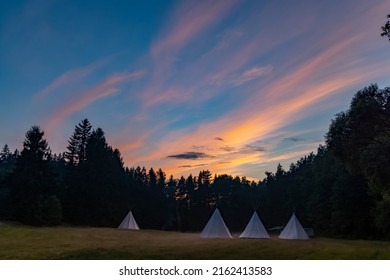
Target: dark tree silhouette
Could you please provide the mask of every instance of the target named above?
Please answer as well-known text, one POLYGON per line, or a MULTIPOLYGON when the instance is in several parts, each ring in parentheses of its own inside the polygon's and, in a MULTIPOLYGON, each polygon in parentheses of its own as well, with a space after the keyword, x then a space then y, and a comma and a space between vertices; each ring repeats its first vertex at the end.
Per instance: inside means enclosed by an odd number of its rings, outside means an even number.
POLYGON ((33 126, 26 134, 25 140, 23 144, 23 149, 20 156, 17 160, 15 170, 7 179, 7 183, 10 188, 11 195, 10 199, 13 207, 13 216, 15 220, 35 225, 41 225, 45 223, 43 212, 43 205, 46 198, 56 193, 57 189, 57 184, 56 177, 52 169, 49 161, 50 155, 50 150, 47 141, 43 139, 44 133, 38 126, 33 126))
MULTIPOLYGON (((376 199, 377 207, 375 211, 374 220, 377 228, 384 232, 389 232, 390 228, 390 159, 389 155, 390 149, 390 88, 380 89, 375 85, 371 85, 358 92, 352 100, 351 105, 348 111, 338 114, 335 120, 332 120, 329 131, 326 136, 326 140, 327 144, 335 156, 348 170, 352 175, 363 177, 370 192, 376 199)), ((344 183, 343 186, 348 187, 349 183, 344 183)))
POLYGON ((87 146, 88 141, 91 135, 91 131, 92 127, 88 119, 83 119, 79 124, 75 126, 75 130, 73 134, 70 138, 68 142, 69 144, 67 148, 69 150, 65 153, 65 157, 71 165, 77 165, 85 163, 86 158, 87 146))
MULTIPOLYGON (((390 42, 390 21, 388 20, 381 28, 382 31, 381 36, 385 37, 389 37, 388 38, 390 42)), ((390 14, 386 16, 388 17, 386 18, 390 18, 390 14)))
POLYGON ((16 160, 19 155, 19 153, 16 149, 14 153, 11 153, 11 152, 8 145, 7 144, 1 149, 0 154, 0 183, 5 176, 11 172, 12 172, 15 167, 16 160))
POLYGON ((19 153, 16 149, 14 153, 11 153, 8 145, 5 145, 0 152, 0 219, 9 219, 11 215, 11 205, 9 205, 10 197, 10 191, 9 187, 5 184, 5 180, 14 170, 16 161, 19 155, 19 153))

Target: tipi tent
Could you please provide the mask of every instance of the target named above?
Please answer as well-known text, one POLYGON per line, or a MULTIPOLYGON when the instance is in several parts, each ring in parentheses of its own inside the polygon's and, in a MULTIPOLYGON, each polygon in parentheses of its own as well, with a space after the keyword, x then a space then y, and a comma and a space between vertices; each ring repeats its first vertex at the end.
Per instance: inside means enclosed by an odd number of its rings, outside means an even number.
POLYGON ((269 239, 270 237, 260 219, 255 210, 249 222, 244 231, 239 237, 240 238, 262 238, 269 239))
POLYGON ((280 239, 295 239, 308 240, 309 238, 303 227, 301 225, 295 215, 295 213, 293 213, 293 214, 289 221, 279 236, 280 239))
POLYGON ((218 209, 216 209, 206 225, 202 232, 200 236, 204 238, 232 238, 232 237, 222 218, 222 217, 218 209))
POLYGON ((126 229, 139 230, 139 228, 134 218, 131 210, 130 210, 122 222, 119 226, 118 228, 121 229, 126 229))

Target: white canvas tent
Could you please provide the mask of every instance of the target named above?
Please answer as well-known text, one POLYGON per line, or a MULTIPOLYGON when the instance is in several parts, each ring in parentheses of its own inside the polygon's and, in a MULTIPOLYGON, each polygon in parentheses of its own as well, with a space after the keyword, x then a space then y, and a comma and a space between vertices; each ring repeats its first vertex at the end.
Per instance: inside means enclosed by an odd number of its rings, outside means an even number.
POLYGON ((308 240, 309 238, 307 234, 302 226, 299 222, 295 215, 295 213, 293 213, 293 214, 289 221, 279 236, 280 239, 295 239, 308 240))
POLYGON ((122 222, 119 226, 118 228, 121 229, 126 229, 139 230, 139 228, 134 218, 131 210, 130 210, 122 222))
POLYGON ((260 219, 255 210, 249 222, 244 231, 239 237, 240 238, 260 238, 269 239, 270 237, 260 219))
POLYGON ((200 236, 204 238, 232 238, 232 237, 222 218, 222 217, 218 209, 216 209, 201 233, 200 236))

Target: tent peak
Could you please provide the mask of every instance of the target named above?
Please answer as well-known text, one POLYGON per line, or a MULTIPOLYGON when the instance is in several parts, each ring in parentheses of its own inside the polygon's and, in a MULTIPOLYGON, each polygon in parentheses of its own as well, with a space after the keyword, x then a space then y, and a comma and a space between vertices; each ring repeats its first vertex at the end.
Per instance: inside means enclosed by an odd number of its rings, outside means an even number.
POLYGON ((280 239, 297 239, 306 240, 310 239, 302 226, 298 220, 294 212, 293 213, 289 221, 279 236, 280 239))
POLYGON ((262 238, 269 239, 270 237, 260 219, 256 211, 254 211, 253 214, 244 231, 239 237, 240 238, 262 238))
POLYGON ((204 238, 232 238, 232 237, 228 229, 225 224, 218 208, 216 208, 213 214, 209 220, 205 227, 201 233, 200 236, 204 238))

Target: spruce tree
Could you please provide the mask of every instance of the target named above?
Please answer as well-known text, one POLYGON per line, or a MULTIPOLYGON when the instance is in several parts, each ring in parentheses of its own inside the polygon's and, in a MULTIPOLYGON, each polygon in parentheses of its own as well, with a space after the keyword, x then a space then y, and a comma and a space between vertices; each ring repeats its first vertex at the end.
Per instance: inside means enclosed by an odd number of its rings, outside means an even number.
POLYGON ((13 211, 13 219, 33 225, 39 225, 43 224, 42 208, 44 200, 55 192, 57 183, 55 176, 48 160, 50 153, 47 141, 43 138, 44 132, 37 126, 33 126, 26 134, 26 138, 23 144, 23 149, 20 156, 17 160, 15 170, 7 178, 7 184, 10 188, 11 194, 11 200, 13 211))
POLYGON ((71 165, 79 165, 85 163, 86 157, 86 152, 87 144, 91 135, 92 126, 88 120, 89 119, 83 119, 79 124, 75 126, 75 130, 68 142, 68 150, 65 154, 66 158, 71 165))

